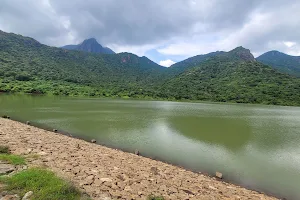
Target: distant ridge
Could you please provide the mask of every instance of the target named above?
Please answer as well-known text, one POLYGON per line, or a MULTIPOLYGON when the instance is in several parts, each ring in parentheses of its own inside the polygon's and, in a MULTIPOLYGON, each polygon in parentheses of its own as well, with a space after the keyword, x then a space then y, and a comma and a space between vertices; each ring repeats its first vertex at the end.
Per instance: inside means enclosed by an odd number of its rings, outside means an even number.
POLYGON ((95 38, 90 38, 85 40, 81 43, 77 45, 67 45, 60 48, 62 48, 70 50, 76 50, 88 52, 104 54, 115 54, 115 52, 109 48, 108 47, 104 47, 100 44, 99 44, 95 38))
POLYGON ((194 56, 186 59, 182 61, 178 62, 174 64, 169 67, 170 71, 171 71, 174 73, 180 73, 184 71, 197 66, 201 63, 208 59, 209 58, 225 53, 226 52, 220 51, 216 51, 218 52, 213 52, 206 54, 194 56))
POLYGON ((257 61, 258 61, 264 64, 269 65, 274 68, 281 72, 300 77, 300 56, 294 56, 288 55, 278 51, 273 50, 265 53, 258 57, 257 56, 257 61))
POLYGON ((220 51, 213 52, 206 54, 194 56, 180 62, 178 62, 174 64, 169 67, 171 75, 172 74, 178 74, 198 66, 202 63, 212 58, 216 57, 220 57, 233 59, 233 58, 246 61, 255 61, 255 57, 251 54, 250 50, 240 46, 228 52, 220 51))

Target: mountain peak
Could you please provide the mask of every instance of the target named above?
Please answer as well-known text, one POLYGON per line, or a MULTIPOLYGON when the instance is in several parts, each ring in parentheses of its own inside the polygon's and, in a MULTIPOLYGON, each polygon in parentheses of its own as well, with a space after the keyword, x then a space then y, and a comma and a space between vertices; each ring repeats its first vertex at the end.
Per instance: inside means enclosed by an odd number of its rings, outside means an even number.
POLYGON ((95 38, 88 38, 90 39, 86 39, 81 43, 77 45, 67 45, 61 48, 63 48, 71 50, 77 50, 81 51, 97 53, 106 54, 114 54, 116 53, 107 47, 104 47, 100 44, 99 44, 95 38))
POLYGON ((86 43, 90 43, 99 44, 100 45, 95 38, 88 38, 90 39, 86 39, 80 44, 86 43))
POLYGON ((251 52, 250 51, 250 50, 245 48, 241 46, 240 46, 238 47, 237 47, 234 49, 228 52, 229 54, 234 55, 234 56, 246 61, 255 61, 255 59, 251 52))

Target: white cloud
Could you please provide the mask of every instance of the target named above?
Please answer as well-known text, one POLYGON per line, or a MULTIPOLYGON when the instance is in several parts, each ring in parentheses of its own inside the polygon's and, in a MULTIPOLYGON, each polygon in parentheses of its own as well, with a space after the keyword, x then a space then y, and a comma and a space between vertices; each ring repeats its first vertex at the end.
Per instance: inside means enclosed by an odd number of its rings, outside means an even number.
POLYGON ((229 47, 229 48, 222 46, 220 42, 217 41, 213 42, 206 42, 196 41, 192 43, 180 43, 172 44, 166 47, 157 49, 158 52, 165 55, 182 56, 189 57, 197 55, 204 54, 211 52, 222 50, 227 51, 225 50, 229 50, 233 49, 229 47))
POLYGON ((286 46, 290 48, 291 47, 295 45, 297 43, 293 42, 285 41, 287 42, 283 42, 286 46))
POLYGON ((32 37, 45 44, 59 46, 70 44, 77 44, 90 37, 95 37, 102 45, 107 46, 118 52, 131 52, 143 56, 150 50, 155 49, 163 55, 158 55, 155 59, 162 62, 168 59, 175 60, 179 58, 193 56, 219 50, 229 51, 239 45, 250 49, 255 56, 270 50, 277 50, 294 55, 300 55, 300 14, 299 10, 300 0, 290 0, 288 5, 281 0, 266 0, 262 1, 256 0, 247 1, 233 0, 164 0, 153 0, 145 2, 133 1, 103 0, 73 0, 71 7, 69 1, 53 0, 1 0, 0 15, 0 30, 17 33, 32 37), (172 3, 171 10, 167 5, 172 3), (147 7, 147 12, 142 8, 147 7))
MULTIPOLYGON (((156 47, 157 46, 156 44, 146 45, 124 45, 112 44, 108 44, 104 46, 106 46, 110 48, 116 52, 117 53, 125 52, 129 52, 135 54, 139 56, 144 56, 146 51, 147 51, 156 47)), ((101 41, 100 43, 102 44, 101 41)))
POLYGON ((158 63, 162 66, 169 67, 173 64, 175 64, 175 62, 169 59, 165 60, 163 60, 158 63))

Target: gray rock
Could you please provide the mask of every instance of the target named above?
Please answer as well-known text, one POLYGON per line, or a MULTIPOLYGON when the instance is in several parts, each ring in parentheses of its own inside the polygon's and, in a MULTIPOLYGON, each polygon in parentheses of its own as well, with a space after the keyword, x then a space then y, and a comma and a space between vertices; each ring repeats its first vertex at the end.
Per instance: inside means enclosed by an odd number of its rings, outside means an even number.
POLYGON ((44 156, 48 154, 48 153, 41 151, 43 152, 38 152, 37 155, 44 156))
POLYGON ((151 167, 150 170, 154 175, 159 175, 159 171, 157 167, 151 167))
POLYGON ((33 194, 33 193, 34 192, 30 191, 28 192, 23 196, 22 200, 29 200, 30 198, 33 194))
POLYGON ((100 181, 105 182, 112 182, 112 179, 108 178, 100 178, 100 181))
POLYGON ((7 195, 1 198, 0 200, 20 200, 20 197, 16 194, 14 195, 7 195))
POLYGON ((14 166, 10 164, 0 163, 0 175, 3 174, 1 175, 6 174, 8 174, 14 171, 15 169, 15 167, 14 166))
POLYGON ((136 149, 134 153, 136 154, 134 155, 140 155, 140 152, 136 149))
POLYGON ((91 140, 92 143, 96 143, 96 140, 94 139, 91 140))
POLYGON ((220 179, 222 179, 223 176, 222 173, 218 172, 216 172, 216 177, 220 179))

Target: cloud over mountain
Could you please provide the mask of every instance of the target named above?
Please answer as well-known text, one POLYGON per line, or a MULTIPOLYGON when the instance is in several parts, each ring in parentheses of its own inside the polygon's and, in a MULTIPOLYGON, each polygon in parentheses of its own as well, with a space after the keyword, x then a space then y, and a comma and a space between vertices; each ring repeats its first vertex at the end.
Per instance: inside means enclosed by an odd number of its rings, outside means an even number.
POLYGON ((118 51, 129 51, 143 55, 152 49, 156 49, 160 54, 165 55, 164 60, 169 59, 169 55, 185 57, 218 50, 228 50, 241 45, 250 49, 256 55, 269 50, 276 49, 294 55, 300 55, 300 11, 300 1, 292 0, 287 3, 280 0, 266 0, 262 1, 256 0, 247 1, 233 0, 169 0, 163 1, 157 0, 145 1, 91 0, 75 0, 71 1, 51 0, 2 0, 0 10, 0 29, 5 31, 14 32, 33 37, 46 44, 54 46, 62 46, 68 44, 76 44, 88 38, 94 37, 102 44, 118 51))

